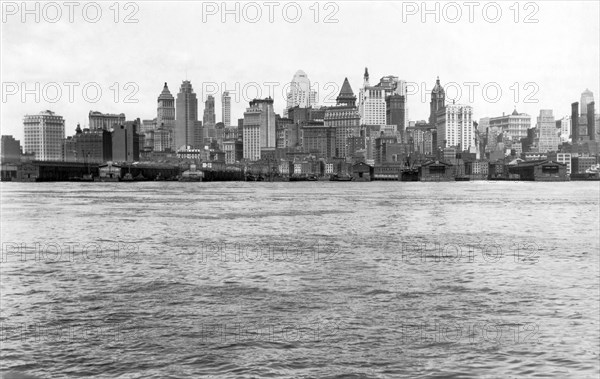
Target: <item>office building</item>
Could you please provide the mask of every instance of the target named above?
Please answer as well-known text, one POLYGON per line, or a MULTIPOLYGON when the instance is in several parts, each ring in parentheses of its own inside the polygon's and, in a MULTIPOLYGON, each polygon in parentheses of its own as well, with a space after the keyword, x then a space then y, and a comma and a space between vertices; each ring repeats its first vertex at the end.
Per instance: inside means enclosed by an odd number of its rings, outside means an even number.
POLYGON ((198 101, 193 89, 190 81, 186 80, 182 82, 176 101, 176 115, 174 139, 174 146, 175 150, 186 149, 189 147, 194 148, 198 148, 203 145, 200 142, 202 138, 201 122, 198 121, 198 101))
POLYGON ((541 153, 554 152, 558 150, 558 146, 560 142, 556 128, 556 124, 552 110, 540 110, 540 113, 537 119, 537 125, 536 125, 538 132, 538 152, 541 153))
POLYGON ((222 121, 224 125, 225 129, 231 126, 231 98, 228 91, 224 91, 222 95, 221 101, 222 111, 222 121))
POLYGON ((0 154, 0 163, 19 162, 21 158, 22 149, 20 143, 20 141, 15 139, 12 135, 1 135, 0 154))
POLYGON ((123 113, 117 114, 106 114, 96 111, 89 111, 89 130, 105 130, 109 131, 113 128, 122 124, 125 122, 125 116, 123 113))
POLYGON ((65 122, 62 116, 57 115, 51 111, 47 110, 35 115, 26 115, 24 118, 24 153, 35 153, 35 160, 48 161, 63 161, 63 141, 65 138, 65 122))
POLYGON ((248 107, 244 113, 243 126, 243 158, 253 161, 260 159, 261 155, 260 153, 262 148, 276 148, 276 119, 273 107, 274 100, 269 97, 265 99, 255 99, 250 102, 248 107))
POLYGON ((349 158, 349 150, 348 139, 351 137, 360 137, 360 116, 356 104, 356 97, 354 94, 347 78, 345 78, 339 94, 336 100, 336 106, 325 108, 324 119, 324 126, 335 128, 335 156, 338 158, 349 158))

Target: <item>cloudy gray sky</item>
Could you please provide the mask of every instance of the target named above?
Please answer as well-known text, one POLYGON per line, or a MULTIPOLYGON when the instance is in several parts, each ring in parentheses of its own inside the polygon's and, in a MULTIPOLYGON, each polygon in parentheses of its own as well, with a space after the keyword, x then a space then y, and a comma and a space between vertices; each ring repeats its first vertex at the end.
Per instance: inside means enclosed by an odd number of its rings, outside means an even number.
MULTIPOLYGON (((220 93, 223 88, 232 91, 232 122, 242 117, 248 100, 258 95, 266 97, 272 87, 277 113, 284 107, 284 87, 299 68, 304 70, 319 93, 321 103, 327 105, 334 99, 344 78, 348 77, 354 90, 358 94, 365 66, 369 68, 372 83, 385 75, 394 75, 412 83, 408 100, 410 120, 419 120, 428 118, 429 93, 438 74, 446 89, 450 98, 462 93, 458 102, 473 105, 476 118, 501 115, 514 109, 536 116, 541 108, 552 109, 558 118, 570 113, 570 103, 578 100, 586 87, 599 97, 599 3, 595 1, 549 1, 527 2, 477 2, 470 8, 465 3, 427 2, 428 9, 439 9, 439 23, 434 13, 424 16, 421 2, 314 2, 226 3, 232 14, 223 14, 222 2, 159 2, 100 2, 102 14, 97 16, 95 5, 83 2, 74 7, 71 21, 68 7, 59 1, 61 16, 54 6, 39 2, 39 22, 35 21, 35 3, 28 4, 34 13, 23 14, 20 2, 4 2, 2 29, 2 134, 12 134, 21 140, 23 115, 49 109, 65 117, 67 135, 71 135, 78 122, 85 126, 89 110, 126 114, 127 119, 156 117, 156 99, 166 81, 175 97, 182 80, 189 79, 202 102, 208 94, 216 94, 217 121, 221 120, 220 93), (34 96, 36 82, 39 86, 39 103, 34 96), (23 98, 24 88, 32 91, 23 98), (87 97, 81 92, 87 84, 87 97), (103 92, 97 97, 96 88, 103 92)), ((204 105, 200 104, 200 120, 204 105)))

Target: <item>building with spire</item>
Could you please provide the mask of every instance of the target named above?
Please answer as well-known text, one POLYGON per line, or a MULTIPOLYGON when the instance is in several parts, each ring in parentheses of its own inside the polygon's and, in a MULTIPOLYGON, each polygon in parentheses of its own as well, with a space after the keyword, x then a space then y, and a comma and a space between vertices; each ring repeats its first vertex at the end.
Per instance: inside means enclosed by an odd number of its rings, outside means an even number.
POLYGON ((339 94, 336 100, 336 106, 326 108, 324 116, 324 126, 335 129, 335 156, 338 158, 349 158, 349 138, 360 136, 360 117, 356 103, 356 98, 347 78, 345 78, 339 94))
POLYGON ((430 108, 429 125, 435 126, 437 122, 437 113, 445 107, 445 92, 442 86, 441 87, 439 76, 437 76, 436 83, 431 93, 430 108))
POLYGON ((359 105, 360 125, 386 125, 386 89, 382 86, 370 86, 368 68, 365 67, 365 72, 363 78, 363 85, 359 92, 359 105))
POLYGON ((176 113, 174 147, 175 150, 186 149, 187 147, 200 148, 203 143, 199 143, 202 137, 202 124, 198 120, 198 101, 193 89, 190 81, 186 80, 182 82, 176 101, 176 113))
POLYGON ((163 89, 157 100, 157 110, 156 127, 153 134, 153 151, 159 151, 174 150, 174 144, 173 144, 176 122, 176 113, 175 100, 170 91, 166 82, 165 81, 163 89))

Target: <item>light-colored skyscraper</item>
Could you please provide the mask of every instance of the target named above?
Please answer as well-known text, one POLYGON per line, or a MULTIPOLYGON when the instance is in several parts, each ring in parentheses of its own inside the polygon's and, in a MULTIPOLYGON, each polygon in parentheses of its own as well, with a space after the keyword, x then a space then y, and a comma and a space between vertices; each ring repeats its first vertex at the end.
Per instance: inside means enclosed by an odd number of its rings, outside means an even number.
POLYGON ((35 159, 43 161, 61 161, 63 158, 63 141, 65 138, 65 123, 63 117, 55 114, 54 112, 47 110, 35 115, 26 115, 24 118, 24 153, 35 153, 35 159))
POLYGON ((276 148, 276 117, 273 106, 273 99, 267 98, 265 99, 254 99, 248 104, 250 105, 244 113, 243 126, 243 158, 254 161, 260 159, 261 155, 261 148, 276 148))
POLYGON ((571 130, 571 116, 567 115, 560 120, 560 141, 563 142, 570 142, 571 140, 570 136, 571 130))
POLYGON ((471 106, 456 104, 448 104, 437 112, 437 120, 436 124, 437 134, 437 144, 439 148, 456 147, 460 146, 460 151, 468 150, 475 145, 474 132, 472 117, 473 110, 471 106))
POLYGON ((201 133, 201 125, 198 121, 198 101, 190 82, 186 80, 182 82, 179 93, 177 94, 176 107, 176 116, 174 145, 175 151, 188 146, 195 148, 199 148, 198 143, 198 133, 201 133))
POLYGON ((363 86, 359 92, 359 105, 360 125, 386 125, 386 87, 380 86, 370 86, 368 70, 366 67, 363 79, 363 86))
POLYGON ((539 134, 539 138, 538 147, 540 153, 553 152, 557 151, 559 146, 560 142, 556 128, 556 124, 554 116, 552 110, 544 110, 542 109, 537 119, 537 129, 539 134))
POLYGON ((284 117, 287 117, 288 113, 288 109, 298 106, 302 108, 307 108, 316 103, 316 93, 311 90, 310 81, 304 71, 298 70, 295 74, 290 84, 290 88, 287 94, 286 105, 284 112, 284 117))
POLYGON ((592 93, 589 89, 587 89, 581 94, 580 109, 580 115, 582 116, 586 116, 587 114, 587 108, 588 104, 594 101, 593 91, 592 93))
POLYGON ((153 140, 154 147, 154 151, 163 151, 169 149, 174 149, 173 143, 176 121, 176 114, 175 101, 165 81, 163 89, 157 100, 157 113, 155 133, 153 140), (157 137, 157 131, 160 130, 157 137))
POLYGON ((231 98, 228 91, 224 91, 222 95, 222 121, 224 125, 226 128, 231 126, 231 98))

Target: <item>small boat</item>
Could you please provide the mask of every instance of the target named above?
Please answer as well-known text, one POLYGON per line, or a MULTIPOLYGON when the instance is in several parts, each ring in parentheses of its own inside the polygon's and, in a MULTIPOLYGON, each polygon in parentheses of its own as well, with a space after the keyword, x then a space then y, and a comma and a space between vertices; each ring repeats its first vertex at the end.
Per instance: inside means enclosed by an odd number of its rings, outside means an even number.
POLYGON ((332 174, 330 177, 330 181, 353 181, 354 178, 351 176, 347 175, 343 175, 341 176, 337 174, 332 174))
POLYGON ((470 181, 470 178, 469 177, 461 176, 457 176, 456 178, 455 176, 455 181, 470 181))

